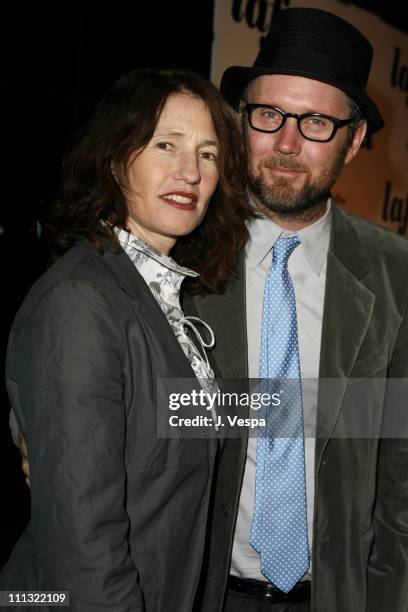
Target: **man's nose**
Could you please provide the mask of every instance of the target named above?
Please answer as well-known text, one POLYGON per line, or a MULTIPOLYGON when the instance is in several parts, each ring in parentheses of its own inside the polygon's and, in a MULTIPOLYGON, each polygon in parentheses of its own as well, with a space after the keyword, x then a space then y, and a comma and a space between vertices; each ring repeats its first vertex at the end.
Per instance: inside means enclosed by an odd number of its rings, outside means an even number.
POLYGON ((176 179, 183 180, 189 184, 196 184, 200 182, 201 178, 199 163, 199 161, 196 154, 189 154, 185 155, 180 159, 176 169, 175 176, 176 179))
POLYGON ((275 133, 274 148, 275 151, 285 154, 291 154, 296 155, 300 153, 302 144, 303 138, 298 128, 297 123, 295 118, 289 117, 286 120, 283 126, 279 131, 275 133))

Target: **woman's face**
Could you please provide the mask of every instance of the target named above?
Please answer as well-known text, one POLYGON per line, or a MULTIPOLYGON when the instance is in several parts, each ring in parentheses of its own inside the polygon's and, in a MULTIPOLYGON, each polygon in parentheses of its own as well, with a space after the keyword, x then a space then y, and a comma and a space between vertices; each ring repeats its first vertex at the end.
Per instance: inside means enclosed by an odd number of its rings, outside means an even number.
POLYGON ((189 233, 200 224, 206 212, 209 201, 217 185, 218 179, 217 159, 218 141, 210 113, 202 100, 187 94, 173 94, 168 98, 158 121, 153 137, 139 154, 136 150, 130 157, 125 195, 129 212, 127 227, 130 231, 163 253, 168 254, 178 237, 189 233))

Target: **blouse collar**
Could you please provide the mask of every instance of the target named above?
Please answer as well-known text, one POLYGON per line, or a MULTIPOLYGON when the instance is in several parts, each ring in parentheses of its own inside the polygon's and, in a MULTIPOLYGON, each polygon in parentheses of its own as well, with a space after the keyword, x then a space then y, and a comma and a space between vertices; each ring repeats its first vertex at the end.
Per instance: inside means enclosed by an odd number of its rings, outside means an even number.
POLYGON ((181 266, 169 256, 163 254, 140 238, 123 229, 116 228, 115 231, 119 241, 122 247, 134 263, 136 259, 143 260, 143 257, 138 256, 138 254, 142 254, 148 258, 155 261, 163 267, 175 272, 183 278, 187 276, 192 277, 199 277, 198 273, 186 267, 181 266))

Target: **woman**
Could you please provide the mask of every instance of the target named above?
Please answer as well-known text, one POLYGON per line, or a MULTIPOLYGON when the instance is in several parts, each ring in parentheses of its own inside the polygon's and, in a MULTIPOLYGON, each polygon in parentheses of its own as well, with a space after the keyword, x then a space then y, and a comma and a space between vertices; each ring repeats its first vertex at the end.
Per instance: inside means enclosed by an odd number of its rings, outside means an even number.
POLYGON ((185 333, 194 324, 183 317, 178 296, 182 281, 187 276, 191 292, 220 291, 247 237, 245 222, 249 217, 241 182, 244 174, 237 130, 214 86, 193 73, 140 70, 124 75, 103 98, 66 164, 64 190, 45 227, 57 254, 65 253, 32 288, 14 321, 9 344, 7 380, 14 413, 28 446, 33 517, 1 574, 0 589, 70 591, 70 610, 93 611, 191 611, 202 560, 207 513, 216 447, 216 439, 157 438, 156 387, 159 379, 196 379, 190 387, 215 384, 206 358, 185 333))

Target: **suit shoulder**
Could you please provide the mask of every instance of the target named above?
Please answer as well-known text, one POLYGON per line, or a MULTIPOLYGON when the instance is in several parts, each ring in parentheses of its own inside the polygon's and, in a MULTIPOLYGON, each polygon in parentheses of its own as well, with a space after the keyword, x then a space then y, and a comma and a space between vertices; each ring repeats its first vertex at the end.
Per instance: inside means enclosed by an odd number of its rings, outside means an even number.
POLYGON ((408 240, 404 237, 395 233, 391 230, 352 213, 344 212, 348 220, 352 225, 368 253, 373 253, 381 257, 388 256, 392 258, 402 258, 404 259, 408 257, 408 240))
POLYGON ((113 276, 103 262, 102 256, 94 249, 87 245, 79 243, 70 249, 47 270, 33 285, 24 300, 17 314, 15 323, 21 323, 40 303, 44 303, 44 299, 52 296, 54 307, 58 301, 62 304, 67 298, 74 299, 76 295, 80 299, 95 303, 110 302, 103 297, 111 295, 112 289, 117 289, 117 285, 113 276))
POLYGON ((77 243, 52 265, 39 280, 40 283, 51 284, 56 281, 60 281, 66 279, 78 279, 94 281, 110 278, 113 281, 113 277, 104 262, 104 255, 101 255, 95 248, 88 244, 82 243, 77 243))

